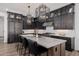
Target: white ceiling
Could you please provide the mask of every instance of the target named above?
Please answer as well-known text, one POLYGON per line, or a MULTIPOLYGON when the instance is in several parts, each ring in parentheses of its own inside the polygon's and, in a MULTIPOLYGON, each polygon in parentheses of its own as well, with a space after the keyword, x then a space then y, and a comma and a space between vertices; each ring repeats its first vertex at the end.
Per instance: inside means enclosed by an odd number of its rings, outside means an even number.
MULTIPOLYGON (((35 9, 42 3, 0 3, 0 11, 6 11, 6 10, 15 12, 20 13, 26 15, 27 15, 28 10, 27 7, 29 4, 31 6, 30 10, 30 14, 31 12, 32 16, 35 16, 35 9)), ((49 10, 54 10, 58 8, 62 7, 70 3, 43 3, 51 9, 49 10)))

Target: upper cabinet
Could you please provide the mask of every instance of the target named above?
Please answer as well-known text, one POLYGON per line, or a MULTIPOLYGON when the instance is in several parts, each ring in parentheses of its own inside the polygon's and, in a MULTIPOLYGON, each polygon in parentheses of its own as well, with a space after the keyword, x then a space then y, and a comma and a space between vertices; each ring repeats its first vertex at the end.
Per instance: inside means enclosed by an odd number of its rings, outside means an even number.
POLYGON ((20 14, 16 14, 15 16, 16 22, 22 22, 22 20, 23 16, 20 14))
POLYGON ((55 29, 60 29, 61 25, 61 10, 57 10, 55 11, 54 12, 53 20, 54 26, 55 29))
POLYGON ((43 22, 41 22, 38 20, 36 19, 38 18, 33 18, 31 24, 28 24, 27 21, 27 17, 25 16, 23 20, 23 29, 36 29, 34 28, 39 29, 44 29, 46 28, 42 26, 43 22))
POLYGON ((11 12, 7 12, 8 14, 8 21, 18 22, 22 22, 22 20, 23 16, 20 14, 11 12))
POLYGON ((37 19, 39 18, 34 18, 34 27, 37 29, 45 29, 45 27, 43 25, 44 22, 41 22, 37 19))
POLYGON ((64 7, 63 7, 51 12, 51 18, 53 23, 54 23, 53 27, 54 25, 54 29, 74 29, 74 4, 69 4, 71 5, 68 5, 64 7))
POLYGON ((15 21, 15 14, 10 12, 8 12, 8 21, 15 21))
POLYGON ((23 29, 33 29, 33 20, 32 18, 31 23, 28 19, 27 21, 27 16, 24 16, 23 19, 23 29))

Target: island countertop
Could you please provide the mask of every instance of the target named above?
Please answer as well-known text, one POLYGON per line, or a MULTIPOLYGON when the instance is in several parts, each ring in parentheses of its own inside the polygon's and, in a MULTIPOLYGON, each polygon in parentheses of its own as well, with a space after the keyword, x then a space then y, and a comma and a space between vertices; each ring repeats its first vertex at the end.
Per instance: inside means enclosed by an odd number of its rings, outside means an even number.
POLYGON ((57 45, 62 44, 66 42, 66 40, 64 40, 60 39, 60 40, 55 38, 47 37, 43 36, 37 37, 24 35, 21 35, 21 36, 31 40, 34 41, 35 41, 40 45, 47 48, 50 48, 57 45))

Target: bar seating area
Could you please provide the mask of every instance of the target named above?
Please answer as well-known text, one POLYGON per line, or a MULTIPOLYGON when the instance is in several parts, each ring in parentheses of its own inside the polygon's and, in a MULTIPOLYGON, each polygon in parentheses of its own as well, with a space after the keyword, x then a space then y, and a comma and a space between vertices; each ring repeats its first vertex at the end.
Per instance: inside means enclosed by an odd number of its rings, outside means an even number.
POLYGON ((27 56, 25 55, 31 56, 29 55, 39 56, 43 53, 46 52, 48 56, 48 49, 44 48, 46 47, 41 46, 38 44, 36 44, 38 43, 31 40, 29 40, 21 36, 19 36, 19 40, 17 44, 16 45, 17 51, 19 54, 20 55, 27 56), (27 51, 29 52, 26 52, 27 51))

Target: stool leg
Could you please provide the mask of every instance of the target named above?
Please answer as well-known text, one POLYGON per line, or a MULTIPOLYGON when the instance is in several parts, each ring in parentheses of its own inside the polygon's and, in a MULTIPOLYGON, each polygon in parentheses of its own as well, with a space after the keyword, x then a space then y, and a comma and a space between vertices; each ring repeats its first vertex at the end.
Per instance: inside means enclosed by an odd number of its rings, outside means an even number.
POLYGON ((28 56, 30 56, 30 49, 29 52, 28 56))
POLYGON ((48 50, 47 52, 47 57, 48 55, 48 50))

